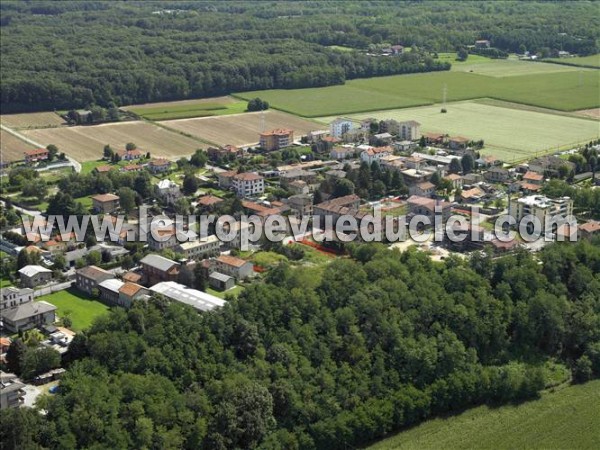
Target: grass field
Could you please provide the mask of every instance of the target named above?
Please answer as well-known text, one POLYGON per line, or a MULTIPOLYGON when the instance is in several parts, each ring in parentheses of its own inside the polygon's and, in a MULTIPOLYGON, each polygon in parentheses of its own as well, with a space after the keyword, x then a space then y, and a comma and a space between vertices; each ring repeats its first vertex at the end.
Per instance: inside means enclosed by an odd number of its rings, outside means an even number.
POLYGON ((496 408, 484 406, 472 409, 455 416, 431 420, 397 435, 369 447, 370 450, 419 449, 577 449, 597 449, 600 441, 600 379, 581 385, 565 387, 554 392, 544 393, 541 399, 516 406, 512 405, 496 408))
POLYGON ((89 328, 95 318, 107 313, 109 308, 105 305, 97 300, 92 298, 73 288, 61 291, 45 296, 39 297, 39 300, 43 300, 55 305, 58 309, 57 313, 58 317, 68 314, 72 321, 72 330, 79 331, 89 328))
POLYGON ((10 128, 20 129, 33 128, 55 127, 63 125, 65 122, 59 115, 53 112, 38 112, 34 113, 27 113, 3 115, 0 116, 0 122, 4 125, 10 128))
POLYGON ((68 155, 79 161, 95 161, 102 157, 104 145, 108 144, 115 150, 122 150, 128 142, 134 142, 142 152, 151 152, 153 157, 161 157, 174 158, 189 155, 202 146, 199 142, 151 123, 138 121, 91 126, 83 126, 28 130, 21 131, 23 134, 32 139, 45 145, 54 144, 68 155))
POLYGON ((247 102, 236 100, 231 97, 219 97, 215 98, 158 103, 156 104, 134 105, 122 108, 144 118, 150 120, 156 121, 200 117, 218 116, 241 113, 246 112, 247 102))
POLYGON ((225 297, 229 295, 233 296, 237 298, 239 295, 244 289, 244 287, 239 285, 236 285, 236 286, 226 291, 218 291, 211 288, 206 288, 206 292, 219 298, 225 299, 225 297))
MULTIPOLYGON (((371 117, 378 119, 415 120, 422 124, 422 132, 438 132, 463 136, 475 140, 483 139, 485 143, 485 153, 490 153, 507 162, 519 160, 539 152, 551 150, 569 144, 600 138, 600 124, 594 120, 491 105, 478 101, 452 103, 447 105, 447 114, 440 113, 441 105, 372 112, 354 116, 358 118, 371 117)), ((323 118, 327 123, 335 117, 323 118)))
MULTIPOLYGON (((574 70, 497 77, 504 70, 502 64, 541 64, 524 62, 496 60, 488 63, 495 76, 459 71, 435 72, 352 80, 343 85, 318 88, 257 91, 235 94, 239 97, 247 99, 258 96, 267 101, 275 108, 307 117, 334 115, 425 105, 442 102, 443 91, 446 86, 447 101, 467 100, 485 97, 559 110, 570 111, 599 107, 600 101, 600 85, 597 70, 574 70)), ((473 64, 484 68, 484 63, 473 64)))
POLYGON ((583 57, 561 58, 555 58, 549 59, 546 61, 563 64, 567 64, 575 66, 588 66, 600 68, 600 54, 591 55, 583 57))
MULTIPOLYGON (((166 121, 160 122, 162 125, 219 145, 231 144, 236 145, 243 145, 254 144, 258 142, 261 125, 261 112, 236 115, 166 121)), ((265 129, 269 130, 277 128, 292 128, 297 138, 309 131, 318 129, 320 124, 278 111, 270 110, 264 112, 265 120, 265 129)))
POLYGON ((4 130, 0 130, 0 149, 2 161, 8 161, 10 162, 23 160, 25 151, 37 148, 23 141, 12 134, 4 130))

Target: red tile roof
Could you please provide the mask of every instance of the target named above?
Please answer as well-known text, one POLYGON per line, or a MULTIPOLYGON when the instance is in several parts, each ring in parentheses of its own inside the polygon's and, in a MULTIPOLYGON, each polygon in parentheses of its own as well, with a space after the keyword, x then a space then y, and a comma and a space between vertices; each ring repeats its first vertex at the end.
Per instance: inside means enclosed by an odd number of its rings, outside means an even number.
POLYGON ((100 194, 92 197, 92 200, 94 200, 102 203, 110 201, 114 201, 119 200, 119 196, 112 194, 100 194))
POLYGON ((230 266, 238 267, 238 268, 243 266, 247 261, 244 260, 239 258, 227 255, 220 255, 217 259, 217 261, 230 266))

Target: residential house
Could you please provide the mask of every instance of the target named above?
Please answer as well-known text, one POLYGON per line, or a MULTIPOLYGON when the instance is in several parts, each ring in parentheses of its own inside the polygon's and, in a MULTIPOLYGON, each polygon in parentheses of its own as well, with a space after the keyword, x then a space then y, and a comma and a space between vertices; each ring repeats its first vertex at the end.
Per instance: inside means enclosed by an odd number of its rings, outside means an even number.
POLYGON ((153 159, 148 165, 149 171, 155 174, 158 173, 162 173, 166 172, 170 169, 171 163, 168 159, 162 158, 156 158, 158 159, 153 159))
POLYGON ((204 195, 198 198, 197 203, 198 207, 204 212, 213 211, 215 207, 219 204, 224 200, 211 194, 207 194, 209 195, 204 195))
POLYGON ((179 243, 177 236, 177 231, 175 225, 170 225, 165 227, 155 228, 151 230, 147 237, 148 247, 152 250, 156 251, 160 251, 166 249, 172 249, 176 247, 179 243))
POLYGON ((491 44, 489 40, 481 39, 475 41, 475 48, 480 49, 487 49, 491 47, 491 44))
POLYGON ((334 146, 330 152, 330 156, 332 159, 339 160, 349 159, 354 157, 356 150, 352 147, 334 146))
POLYGON ((591 220, 587 222, 578 226, 578 237, 585 239, 590 239, 594 236, 600 235, 600 221, 591 220))
POLYGON ((139 172, 143 170, 143 165, 141 164, 131 164, 123 166, 121 168, 122 173, 123 172, 139 172))
POLYGON ((26 287, 33 288, 40 285, 44 284, 48 282, 52 279, 52 271, 46 268, 39 265, 27 265, 22 268, 18 271, 20 278, 21 284, 26 287))
POLYGON ((463 184, 463 177, 457 174, 452 173, 447 175, 442 179, 449 181, 452 185, 452 189, 458 189, 462 188, 463 184))
POLYGON ((176 251, 183 254, 188 259, 202 259, 212 255, 218 253, 221 246, 221 242, 216 235, 211 235, 201 240, 189 241, 178 244, 176 251))
POLYGON ((44 301, 34 301, 34 290, 29 288, 19 289, 14 287, 2 288, 2 295, 0 307, 0 320, 4 329, 11 333, 16 333, 20 331, 24 331, 41 325, 54 323, 55 319, 55 312, 57 308, 53 305, 44 301))
POLYGON ((136 284, 140 282, 142 278, 142 274, 135 272, 131 271, 127 271, 122 277, 123 281, 127 283, 127 282, 131 283, 136 284))
POLYGON ((140 159, 143 157, 143 153, 139 149, 125 150, 127 149, 117 152, 122 161, 131 161, 140 159))
POLYGON ((376 144, 382 143, 383 145, 387 145, 391 143, 393 139, 393 135, 387 132, 383 132, 383 133, 374 134, 372 137, 376 144))
POLYGON ((448 139, 448 144, 450 149, 455 150, 457 150, 466 149, 470 140, 468 138, 460 136, 453 136, 448 139))
POLYGON ((510 176, 510 172, 506 169, 501 167, 492 167, 483 174, 485 180, 491 183, 503 183, 509 180, 510 176))
POLYGON ((140 262, 146 283, 149 285, 164 281, 176 281, 179 274, 180 268, 180 264, 167 258, 154 254, 148 254, 140 262))
POLYGON ((114 167, 109 165, 102 165, 94 168, 92 172, 98 174, 105 174, 109 172, 114 169, 114 167))
POLYGON ((207 154, 208 158, 212 160, 216 160, 221 158, 238 157, 243 157, 244 153, 243 149, 232 145, 225 145, 221 147, 209 147, 207 150, 207 154))
POLYGON ((298 217, 308 216, 312 215, 313 211, 313 198, 311 195, 301 194, 296 194, 298 195, 293 195, 288 198, 288 204, 290 208, 295 214, 298 217))
POLYGON ((235 279, 232 277, 216 271, 213 271, 209 276, 209 285, 214 289, 221 291, 225 291, 234 287, 235 285, 235 279))
POLYGON ((316 180, 316 176, 314 172, 309 171, 302 169, 293 169, 295 170, 288 171, 280 175, 280 184, 282 188, 287 188, 291 182, 298 181, 303 181, 309 184, 313 184, 316 180))
POLYGON ((94 289, 98 289, 99 284, 104 281, 115 277, 112 273, 93 265, 76 270, 76 285, 78 289, 92 296, 94 289))
POLYGON ((394 149, 400 152, 410 152, 410 151, 415 149, 418 145, 419 144, 409 140, 403 140, 401 141, 395 142, 393 145, 394 149))
POLYGON ((209 311, 223 306, 226 302, 219 298, 210 294, 194 289, 173 281, 159 282, 150 288, 152 292, 160 294, 169 299, 192 307, 199 312, 209 311))
POLYGON ((149 294, 149 290, 138 284, 137 283, 125 281, 119 289, 119 295, 117 305, 128 309, 132 306, 134 301, 145 298, 149 294))
POLYGON ((542 188, 544 178, 543 174, 531 171, 527 171, 523 176, 521 184, 521 189, 527 194, 534 194, 539 192, 542 188))
POLYGON ((22 383, 15 374, 0 371, 0 410, 5 410, 9 408, 18 408, 24 405, 25 397, 26 393, 25 389, 25 384, 22 383))
POLYGON ((429 197, 435 193, 435 185, 429 181, 425 181, 417 184, 415 184, 409 187, 409 195, 415 195, 423 197, 429 197))
POLYGON ((399 55, 403 54, 404 50, 404 46, 397 44, 399 45, 392 45, 390 48, 392 56, 393 55, 399 55))
POLYGON ((214 260, 213 260, 211 264, 215 271, 232 277, 239 281, 254 275, 253 267, 252 263, 239 258, 227 255, 221 255, 214 260))
POLYGON ((336 198, 318 204, 313 206, 314 225, 324 228, 327 224, 327 220, 332 220, 332 225, 335 225, 338 218, 344 215, 356 215, 358 212, 361 198, 354 194, 336 198), (331 219, 326 219, 327 217, 331 217, 331 219))
POLYGON ((260 175, 256 173, 239 173, 234 176, 232 180, 232 186, 236 193, 240 197, 252 197, 262 195, 265 187, 264 178, 260 175))
POLYGON ((222 171, 224 172, 219 172, 216 174, 218 181, 219 187, 223 188, 224 189, 229 189, 232 185, 232 181, 234 176, 238 174, 238 172, 236 171, 222 171))
POLYGON ((296 195, 299 194, 308 194, 310 191, 310 187, 305 181, 299 180, 291 182, 287 185, 287 190, 296 195))
POLYGON ((460 196, 462 200, 467 203, 476 203, 480 202, 485 195, 484 191, 478 187, 474 187, 467 190, 462 191, 460 196))
POLYGON ((109 304, 114 305, 118 305, 119 301, 119 290, 124 284, 122 281, 115 278, 111 278, 103 281, 98 284, 99 294, 100 292, 100 298, 109 304))
POLYGON ((44 148, 33 149, 35 150, 24 151, 24 159, 27 164, 42 161, 48 160, 49 156, 49 151, 44 148))
POLYGON ((323 138, 330 137, 330 131, 328 130, 315 130, 313 131, 309 131, 307 134, 307 142, 310 143, 315 143, 320 142, 323 138))
POLYGON ((260 134, 259 146, 263 149, 267 151, 273 151, 281 149, 289 146, 293 144, 294 136, 293 130, 287 129, 275 129, 268 132, 264 132, 260 134))
POLYGON ((452 204, 451 203, 435 199, 434 199, 414 195, 408 198, 407 202, 409 210, 409 216, 421 215, 426 217, 430 220, 431 224, 434 224, 435 216, 439 215, 444 223, 450 216, 452 204))
POLYGON ((425 142, 430 145, 441 145, 445 142, 446 135, 442 133, 422 133, 425 138, 425 142))
POLYGON ((393 154, 393 148, 389 146, 382 147, 372 147, 368 149, 361 152, 360 154, 361 160, 370 164, 375 161, 379 162, 383 157, 389 156, 393 154))
POLYGON ((92 205, 94 210, 100 213, 109 214, 115 211, 119 208, 119 196, 112 194, 108 193, 106 194, 99 194, 92 197, 92 205))
POLYGON ((175 204, 176 200, 182 197, 182 194, 180 188, 176 183, 169 179, 163 179, 157 184, 156 189, 157 195, 167 204, 175 204))
POLYGON ((565 170, 568 175, 568 173, 576 170, 576 164, 553 155, 541 157, 529 161, 529 170, 543 175, 557 176, 561 170, 565 170), (560 168, 565 167, 565 169, 560 168))

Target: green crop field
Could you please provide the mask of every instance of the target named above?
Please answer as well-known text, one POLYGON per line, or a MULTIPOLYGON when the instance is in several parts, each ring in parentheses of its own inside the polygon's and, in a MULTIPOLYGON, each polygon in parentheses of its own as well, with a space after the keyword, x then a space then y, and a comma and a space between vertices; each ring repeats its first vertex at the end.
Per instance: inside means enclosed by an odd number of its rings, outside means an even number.
POLYGON ((481 75, 496 77, 503 77, 545 73, 570 72, 581 70, 577 68, 569 66, 522 60, 513 55, 506 59, 492 59, 478 55, 470 55, 466 61, 456 61, 456 53, 439 53, 439 60, 450 62, 452 65, 451 71, 462 72, 469 72, 481 75))
POLYGON ((243 101, 236 101, 227 97, 192 101, 168 102, 152 105, 143 105, 127 107, 126 109, 131 112, 146 119, 155 121, 164 120, 204 117, 242 113, 246 111, 247 106, 247 102, 243 101))
POLYGON ((529 402, 516 406, 512 405, 495 408, 484 406, 472 409, 455 416, 431 420, 397 435, 370 446, 370 450, 418 449, 521 449, 597 449, 600 438, 600 379, 581 385, 569 386, 553 392, 543 393, 541 399, 529 402))
POLYGON ((89 328, 95 318, 104 314, 108 311, 108 307, 102 303, 73 288, 70 289, 57 292, 39 298, 39 300, 43 300, 55 305, 58 309, 57 313, 58 317, 68 314, 72 321, 72 330, 79 331, 89 328))
MULTIPOLYGON (((455 101, 475 99, 485 97, 564 111, 594 108, 600 106, 600 84, 597 70, 568 70, 555 72, 535 73, 501 77, 461 71, 435 72, 351 80, 342 85, 319 88, 255 91, 235 95, 241 98, 247 99, 258 97, 268 101, 275 108, 307 117, 338 115, 379 110, 434 104, 442 101, 444 86, 447 93, 447 101, 455 101)), ((493 68, 495 74, 501 74, 501 62, 484 63, 493 68)), ((504 61, 508 64, 540 64, 517 61, 504 61)))
MULTIPOLYGON (((447 113, 441 113, 441 105, 379 111, 353 115, 352 117, 360 118, 371 117, 378 119, 415 120, 421 123, 421 130, 427 132, 437 132, 463 136, 473 140, 483 139, 485 143, 484 153, 489 153, 507 162, 516 161, 537 153, 555 150, 567 145, 591 140, 600 137, 600 126, 597 120, 567 116, 487 104, 483 101, 468 101, 447 104, 447 113)), ((319 119, 328 124, 335 116, 319 119)))
POLYGON ((553 58, 544 61, 547 61, 562 64, 566 64, 576 66, 581 66, 596 67, 600 68, 600 54, 591 55, 583 57, 561 58, 553 58))

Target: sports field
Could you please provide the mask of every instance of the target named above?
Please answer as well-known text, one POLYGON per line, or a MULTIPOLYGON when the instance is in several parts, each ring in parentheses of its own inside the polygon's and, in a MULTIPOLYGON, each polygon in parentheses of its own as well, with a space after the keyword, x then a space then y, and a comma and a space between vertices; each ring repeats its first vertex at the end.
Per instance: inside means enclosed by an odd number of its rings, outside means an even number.
MULTIPOLYGON (((257 112, 225 116, 176 120, 159 122, 164 126, 196 137, 200 139, 220 145, 246 145, 258 143, 261 126, 261 117, 263 113, 257 112)), ((269 110, 264 112, 264 130, 269 130, 279 128, 288 128, 294 130, 295 136, 298 139, 309 131, 323 128, 323 125, 276 110, 269 110)))
POLYGON ((597 449, 600 441, 600 379, 581 385, 569 386, 552 393, 543 393, 541 399, 521 404, 517 406, 511 405, 495 408, 484 406, 472 409, 458 415, 446 418, 434 419, 371 446, 370 450, 420 449, 576 449, 597 449))
MULTIPOLYGON (((358 118, 372 117, 378 119, 415 120, 421 123, 421 130, 427 132, 437 132, 446 134, 463 136, 473 140, 483 139, 485 143, 485 153, 491 154, 507 162, 517 161, 535 153, 553 150, 566 145, 596 139, 600 136, 600 123, 594 120, 507 107, 493 106, 481 101, 468 101, 447 104, 447 113, 442 113, 440 105, 372 112, 351 116, 358 118)), ((328 123, 336 117, 332 116, 321 119, 328 123)))
POLYGON ((243 113, 247 107, 247 102, 234 99, 231 97, 217 97, 204 99, 157 103, 153 104, 133 105, 122 108, 146 119, 156 121, 200 117, 204 117, 243 113))
POLYGON ((32 139, 45 145, 52 144, 57 145, 59 149, 78 161, 95 161, 102 157, 104 146, 108 144, 115 150, 124 149, 125 145, 130 142, 135 143, 142 152, 151 152, 152 156, 172 158, 189 155, 204 145, 193 139, 168 130, 148 122, 137 121, 89 126, 82 126, 27 130, 22 130, 23 134, 32 139))
POLYGON ((600 68, 600 54, 593 55, 582 57, 561 58, 557 58, 549 59, 548 61, 561 64, 567 64, 575 66, 582 66, 595 67, 600 68))
POLYGON ((467 100, 485 97, 565 111, 594 108, 600 106, 600 78, 597 70, 572 70, 546 71, 542 73, 526 73, 531 70, 554 65, 537 66, 543 63, 507 60, 488 60, 488 62, 473 63, 474 72, 456 70, 452 71, 424 73, 352 80, 343 85, 319 88, 255 91, 235 95, 245 99, 259 97, 268 101, 273 107, 307 117, 334 115, 425 105, 442 102, 445 87, 447 101, 467 100), (515 66, 523 73, 515 76, 515 66))

